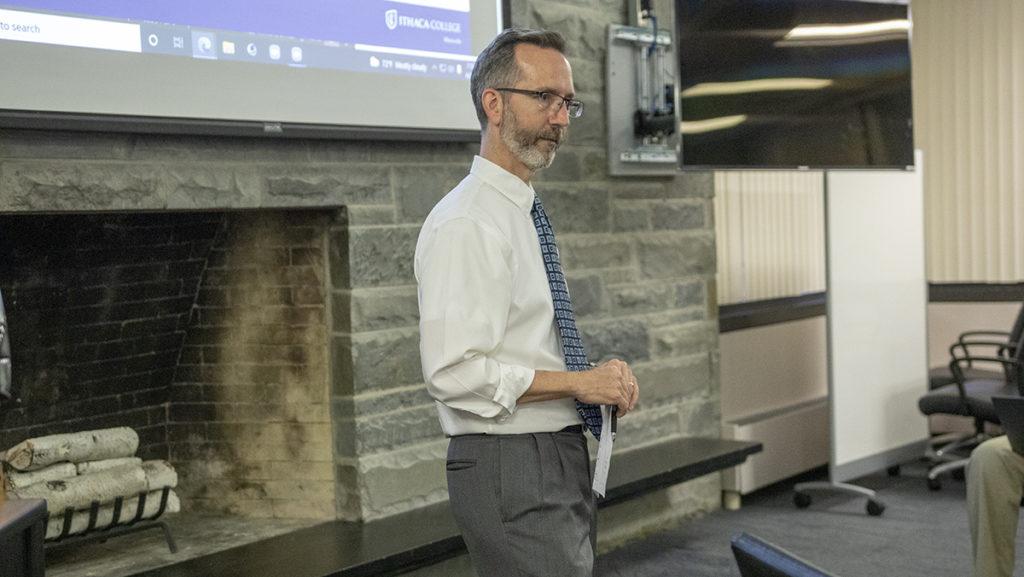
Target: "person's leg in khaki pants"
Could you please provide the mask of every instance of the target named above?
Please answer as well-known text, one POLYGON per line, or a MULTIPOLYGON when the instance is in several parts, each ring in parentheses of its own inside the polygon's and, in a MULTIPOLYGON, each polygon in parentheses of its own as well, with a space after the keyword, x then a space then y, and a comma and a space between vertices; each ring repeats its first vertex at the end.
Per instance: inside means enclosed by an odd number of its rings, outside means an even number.
POLYGON ((1001 436, 982 443, 972 453, 967 474, 967 500, 972 541, 975 577, 1012 577, 1015 553, 1015 543, 1022 496, 1024 492, 1024 457, 1014 452, 1005 436, 1001 436))

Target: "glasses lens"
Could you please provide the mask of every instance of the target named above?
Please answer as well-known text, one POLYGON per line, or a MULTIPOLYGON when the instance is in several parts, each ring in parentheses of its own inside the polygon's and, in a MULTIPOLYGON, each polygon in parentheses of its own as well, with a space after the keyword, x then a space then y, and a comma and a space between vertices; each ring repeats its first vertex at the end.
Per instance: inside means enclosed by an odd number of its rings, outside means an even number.
POLYGON ((583 112, 583 103, 577 100, 573 100, 566 103, 568 113, 571 118, 578 118, 582 116, 583 112))

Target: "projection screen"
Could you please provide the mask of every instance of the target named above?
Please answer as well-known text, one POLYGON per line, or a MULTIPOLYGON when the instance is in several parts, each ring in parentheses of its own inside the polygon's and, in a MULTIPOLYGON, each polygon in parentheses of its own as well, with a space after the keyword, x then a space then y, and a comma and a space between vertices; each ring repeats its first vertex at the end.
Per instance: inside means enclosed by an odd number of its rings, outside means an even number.
POLYGON ((37 123, 74 127, 81 121, 104 120, 110 128, 198 126, 205 132, 258 130, 267 133, 308 135, 331 130, 414 133, 470 135, 479 130, 467 88, 477 53, 502 29, 506 15, 500 0, 147 0, 0 0, 0 122, 7 126, 37 123))

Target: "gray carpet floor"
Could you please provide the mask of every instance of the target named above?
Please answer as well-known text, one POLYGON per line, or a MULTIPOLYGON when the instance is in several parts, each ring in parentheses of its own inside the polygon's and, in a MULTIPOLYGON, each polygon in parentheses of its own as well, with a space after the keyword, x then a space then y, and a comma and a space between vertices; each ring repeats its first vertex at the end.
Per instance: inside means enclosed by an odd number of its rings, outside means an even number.
MULTIPOLYGON (((718 511, 670 530, 657 533, 600 557, 595 572, 597 577, 702 577, 739 576, 729 545, 731 536, 743 531, 757 535, 840 577, 916 576, 939 577, 962 577, 971 575, 970 542, 963 482, 945 478, 941 492, 928 491, 924 479, 926 470, 921 462, 903 465, 899 477, 889 477, 884 472, 857 480, 857 484, 875 490, 888 508, 881 517, 870 517, 865 512, 865 499, 836 494, 815 493, 810 508, 799 510, 792 503, 792 481, 784 482, 747 496, 740 511, 718 511)), ((1018 534, 1016 574, 1024 575, 1024 536, 1018 534)), ((824 480, 824 472, 819 472, 798 480, 824 480)))

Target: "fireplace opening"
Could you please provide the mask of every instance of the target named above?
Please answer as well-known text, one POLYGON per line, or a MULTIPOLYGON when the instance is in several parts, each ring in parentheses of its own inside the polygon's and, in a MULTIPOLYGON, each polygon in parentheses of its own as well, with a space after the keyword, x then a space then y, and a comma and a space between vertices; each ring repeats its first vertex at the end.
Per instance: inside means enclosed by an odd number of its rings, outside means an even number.
MULTIPOLYGON (((296 210, 110 214, 0 215, 0 289, 4 296, 10 348, 12 400, 0 403, 0 451, 35 436, 126 426, 138 432, 140 458, 168 460, 178 471, 182 513, 169 520, 187 554, 190 534, 197 544, 190 554, 199 554, 337 518, 339 509, 330 396, 330 239, 344 223, 344 210, 296 210)), ((70 552, 48 558, 48 575, 72 575, 82 571, 128 575, 146 568, 124 553, 144 540, 152 563, 163 564, 186 558, 169 555, 161 540, 139 535, 112 540, 85 553, 70 552)))

